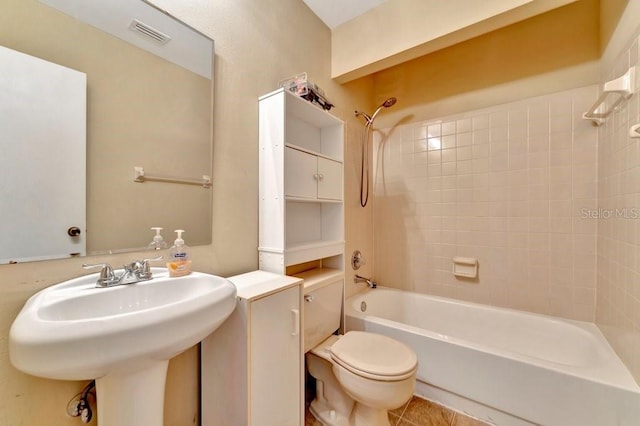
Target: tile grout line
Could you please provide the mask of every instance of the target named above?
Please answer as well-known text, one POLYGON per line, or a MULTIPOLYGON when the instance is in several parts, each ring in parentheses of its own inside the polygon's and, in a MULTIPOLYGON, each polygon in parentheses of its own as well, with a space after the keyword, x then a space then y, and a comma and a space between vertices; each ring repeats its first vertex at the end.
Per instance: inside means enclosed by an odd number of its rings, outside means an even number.
POLYGON ((453 415, 450 422, 450 426, 454 426, 456 422, 456 418, 458 414, 457 412, 452 410, 453 411, 453 415))
POLYGON ((413 395, 411 399, 410 399, 406 402, 402 411, 398 417, 398 419, 396 422, 396 426, 398 426, 402 420, 402 417, 406 411, 408 407, 413 399, 413 395))

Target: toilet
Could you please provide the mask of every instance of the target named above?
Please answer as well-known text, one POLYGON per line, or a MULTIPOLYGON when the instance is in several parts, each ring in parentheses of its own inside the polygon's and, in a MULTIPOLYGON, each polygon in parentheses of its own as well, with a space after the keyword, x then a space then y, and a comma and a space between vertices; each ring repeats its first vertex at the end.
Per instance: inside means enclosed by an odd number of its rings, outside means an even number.
POLYGON ((415 352, 405 344, 383 335, 360 331, 349 331, 342 336, 333 334, 340 326, 342 299, 342 279, 306 293, 304 319, 306 363, 310 375, 316 379, 316 396, 310 407, 311 413, 326 426, 389 426, 387 411, 401 406, 412 396, 416 380, 417 360, 415 352))

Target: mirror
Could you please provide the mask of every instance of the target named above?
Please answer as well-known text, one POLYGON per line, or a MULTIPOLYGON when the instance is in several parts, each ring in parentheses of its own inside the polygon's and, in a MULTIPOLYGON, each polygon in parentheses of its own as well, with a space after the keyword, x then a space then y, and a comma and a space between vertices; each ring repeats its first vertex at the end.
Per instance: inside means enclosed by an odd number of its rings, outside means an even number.
MULTIPOLYGON (((162 235, 169 246, 175 238, 174 229, 185 229, 184 239, 188 245, 210 244, 211 240, 212 187, 197 183, 212 174, 213 41, 143 0, 4 0, 0 8, 0 45, 86 74, 86 227, 76 236, 67 235, 68 225, 50 231, 65 234, 65 238, 86 243, 86 255, 111 253, 143 249, 151 242, 155 233, 150 227, 163 227, 162 235), (150 28, 171 38, 164 46, 128 28, 135 19, 143 24, 143 33, 150 28), (113 25, 122 27, 117 37, 95 27, 113 25), (134 172, 136 167, 143 168, 146 179, 136 182, 134 172), (151 179, 155 176, 168 179, 151 179)), ((22 257, 19 252, 0 256, 0 260, 21 261, 69 257, 69 252, 22 257)), ((47 215, 48 205, 21 206, 34 223, 47 215)), ((1 176, 1 181, 20 187, 22 181, 16 176, 1 176)), ((26 244, 34 246, 50 236, 39 235, 26 244)), ((0 191, 0 206, 10 205, 0 191)), ((65 207, 71 200, 57 200, 65 207)), ((48 177, 55 182, 57 172, 48 177)))

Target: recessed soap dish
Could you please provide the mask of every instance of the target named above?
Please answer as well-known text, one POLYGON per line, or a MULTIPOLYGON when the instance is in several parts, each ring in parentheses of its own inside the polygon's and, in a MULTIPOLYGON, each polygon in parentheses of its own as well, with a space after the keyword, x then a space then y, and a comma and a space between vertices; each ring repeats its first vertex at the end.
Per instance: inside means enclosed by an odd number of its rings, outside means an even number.
POLYGON ((453 269, 452 271, 454 276, 466 278, 476 278, 478 270, 478 261, 476 258, 458 257, 453 257, 453 269))

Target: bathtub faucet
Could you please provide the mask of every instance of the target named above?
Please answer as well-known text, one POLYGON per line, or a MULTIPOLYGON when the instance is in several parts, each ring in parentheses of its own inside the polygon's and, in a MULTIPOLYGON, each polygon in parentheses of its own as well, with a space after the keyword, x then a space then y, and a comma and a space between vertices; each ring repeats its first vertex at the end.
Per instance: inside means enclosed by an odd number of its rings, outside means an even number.
POLYGON ((362 282, 366 282, 369 287, 373 289, 377 288, 377 283, 368 278, 360 276, 356 274, 354 277, 354 283, 362 282))

